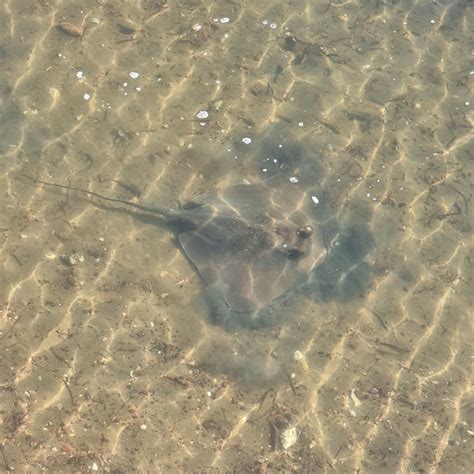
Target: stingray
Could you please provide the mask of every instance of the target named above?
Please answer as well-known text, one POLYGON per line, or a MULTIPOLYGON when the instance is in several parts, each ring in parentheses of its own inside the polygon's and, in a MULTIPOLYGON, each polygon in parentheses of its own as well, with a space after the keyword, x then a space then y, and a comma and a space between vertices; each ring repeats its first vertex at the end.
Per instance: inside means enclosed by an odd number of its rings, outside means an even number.
POLYGON ((232 185, 202 196, 189 205, 179 209, 173 209, 127 201, 102 195, 94 192, 74 187, 43 181, 27 176, 33 182, 75 191, 107 201, 126 205, 158 216, 174 227, 182 250, 207 286, 221 297, 233 312, 255 312, 304 280, 316 266, 322 262, 326 253, 322 238, 311 212, 311 197, 281 174, 262 181, 252 184, 242 184, 232 185))

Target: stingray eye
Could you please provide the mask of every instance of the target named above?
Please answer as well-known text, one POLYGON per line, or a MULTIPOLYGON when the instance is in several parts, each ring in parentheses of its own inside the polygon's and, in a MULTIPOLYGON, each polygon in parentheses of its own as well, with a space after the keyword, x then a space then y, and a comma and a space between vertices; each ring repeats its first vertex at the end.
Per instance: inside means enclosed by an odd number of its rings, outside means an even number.
POLYGON ((299 258, 302 254, 303 256, 303 251, 297 247, 287 248, 287 255, 290 259, 294 259, 299 258))
POLYGON ((310 237, 312 235, 313 231, 312 227, 310 225, 306 225, 306 226, 300 228, 297 232, 298 236, 299 236, 305 239, 310 237))

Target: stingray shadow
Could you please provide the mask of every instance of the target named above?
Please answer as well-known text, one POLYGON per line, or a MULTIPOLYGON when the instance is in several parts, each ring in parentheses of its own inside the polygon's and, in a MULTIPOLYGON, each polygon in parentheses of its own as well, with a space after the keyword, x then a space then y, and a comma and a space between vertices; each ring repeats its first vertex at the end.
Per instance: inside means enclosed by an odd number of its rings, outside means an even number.
POLYGON ((278 128, 273 128, 252 153, 240 143, 235 144, 236 149, 248 159, 252 160, 256 172, 261 171, 262 164, 266 165, 268 175, 283 173, 291 177, 296 170, 301 177, 299 185, 308 190, 309 194, 319 197, 319 204, 313 208, 314 219, 319 225, 327 250, 327 257, 308 276, 307 280, 298 287, 291 289, 271 303, 257 312, 251 313, 239 313, 232 311, 212 293, 205 293, 206 302, 209 308, 209 317, 212 324, 219 325, 230 331, 240 328, 258 329, 291 322, 291 315, 299 305, 295 299, 309 299, 318 303, 327 303, 332 301, 345 302, 362 297, 373 282, 374 277, 369 258, 375 246, 375 240, 369 227, 373 209, 363 203, 353 203, 350 209, 338 219, 338 210, 327 203, 338 201, 331 198, 332 186, 322 189, 318 183, 325 181, 324 169, 321 163, 322 157, 311 147, 284 135, 278 128))

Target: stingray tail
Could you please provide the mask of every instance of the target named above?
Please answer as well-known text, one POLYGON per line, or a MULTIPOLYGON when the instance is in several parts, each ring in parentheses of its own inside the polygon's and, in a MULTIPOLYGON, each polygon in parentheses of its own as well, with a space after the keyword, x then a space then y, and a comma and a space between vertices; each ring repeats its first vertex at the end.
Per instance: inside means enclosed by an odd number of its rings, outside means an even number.
POLYGON ((103 195, 95 192, 71 186, 50 182, 40 180, 32 177, 26 174, 23 174, 24 177, 36 184, 39 185, 54 187, 79 192, 88 196, 94 197, 105 201, 119 203, 147 212, 157 214, 166 218, 170 218, 174 217, 174 211, 170 209, 154 206, 144 205, 103 195))

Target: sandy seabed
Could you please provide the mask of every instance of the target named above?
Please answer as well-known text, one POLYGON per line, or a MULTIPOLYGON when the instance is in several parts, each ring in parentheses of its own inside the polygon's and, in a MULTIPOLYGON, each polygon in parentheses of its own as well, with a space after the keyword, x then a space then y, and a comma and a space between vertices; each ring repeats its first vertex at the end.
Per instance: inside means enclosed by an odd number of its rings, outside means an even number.
POLYGON ((470 447, 473 435, 470 380, 472 283, 472 93, 474 75, 468 53, 474 19, 467 1, 333 1, 255 2, 6 0, 0 8, 0 188, 3 198, 0 213, 0 361, 1 470, 20 472, 189 472, 468 473, 473 463, 470 447), (328 257, 301 287, 295 288, 256 315, 215 316, 206 300, 204 286, 168 228, 141 216, 79 196, 33 185, 25 176, 77 186, 118 198, 175 207, 230 184, 257 181, 281 172, 318 200, 313 209, 328 248, 328 257))

